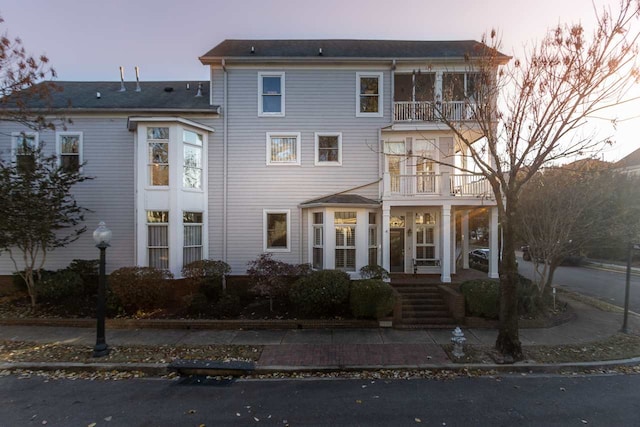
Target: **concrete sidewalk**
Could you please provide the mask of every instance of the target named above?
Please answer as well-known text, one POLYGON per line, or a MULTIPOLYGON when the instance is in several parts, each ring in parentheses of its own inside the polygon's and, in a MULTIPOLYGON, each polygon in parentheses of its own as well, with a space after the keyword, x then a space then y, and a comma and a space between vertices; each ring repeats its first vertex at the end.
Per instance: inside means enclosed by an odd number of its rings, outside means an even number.
MULTIPOLYGON (((445 329, 417 330, 379 329, 304 329, 282 330, 189 330, 127 329, 107 330, 107 342, 112 346, 146 345, 197 346, 214 344, 239 345, 265 345, 257 366, 266 369, 276 369, 298 367, 331 367, 335 368, 354 367, 430 367, 449 364, 450 360, 439 345, 450 343, 451 330, 445 329)), ((571 308, 575 313, 575 318, 565 324, 548 328, 520 329, 520 338, 523 345, 555 345, 585 343, 607 338, 619 332, 623 318, 622 314, 603 311, 578 301, 571 300, 571 308)), ((31 326, 0 326, 0 340, 26 341, 40 343, 60 343, 92 346, 95 342, 95 330, 90 328, 31 326)), ((468 344, 492 346, 495 342, 497 331, 492 329, 463 328, 468 344)), ((640 318, 630 315, 629 320, 629 332, 640 336, 640 318)))

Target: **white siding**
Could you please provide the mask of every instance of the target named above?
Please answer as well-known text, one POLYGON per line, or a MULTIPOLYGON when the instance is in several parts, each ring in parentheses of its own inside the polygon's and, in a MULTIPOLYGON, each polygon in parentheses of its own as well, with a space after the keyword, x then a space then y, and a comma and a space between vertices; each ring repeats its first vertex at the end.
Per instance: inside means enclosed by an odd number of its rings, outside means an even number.
MULTIPOLYGON (((228 259, 235 274, 245 273, 247 262, 261 254, 263 236, 262 209, 291 209, 291 252, 273 255, 287 262, 298 263, 303 250, 300 246, 298 205, 308 200, 343 191, 378 180, 378 130, 391 122, 389 103, 384 102, 384 118, 356 118, 356 70, 336 69, 331 70, 273 69, 269 71, 284 71, 286 75, 286 117, 257 117, 258 69, 228 69, 229 170, 228 229, 228 259), (265 160, 265 140, 267 132, 301 132, 301 164, 297 166, 267 166, 265 160), (314 132, 342 132, 342 167, 314 166, 314 132)), ((374 199, 378 197, 378 185, 373 185, 355 192, 374 199)), ((389 99, 389 72, 384 73, 384 99, 389 99)))
MULTIPOLYGON (((56 269, 65 267, 74 259, 97 259, 99 255, 92 238, 92 233, 100 220, 104 220, 113 233, 111 246, 107 251, 107 270, 110 271, 119 267, 134 264, 134 153, 133 134, 127 130, 127 117, 74 117, 72 124, 67 125, 69 131, 83 131, 83 156, 86 163, 82 171, 86 175, 96 178, 79 184, 73 189, 78 205, 93 210, 85 215, 87 231, 75 242, 66 248, 47 253, 46 269, 56 269)), ((11 144, 9 135, 13 131, 20 131, 19 126, 4 123, 0 132, 0 149, 3 156, 7 154, 7 148, 11 144)), ((45 144, 47 152, 55 152, 55 132, 40 132, 40 141, 45 144)), ((11 274, 15 269, 8 255, 4 253, 0 255, 0 275, 11 274)))

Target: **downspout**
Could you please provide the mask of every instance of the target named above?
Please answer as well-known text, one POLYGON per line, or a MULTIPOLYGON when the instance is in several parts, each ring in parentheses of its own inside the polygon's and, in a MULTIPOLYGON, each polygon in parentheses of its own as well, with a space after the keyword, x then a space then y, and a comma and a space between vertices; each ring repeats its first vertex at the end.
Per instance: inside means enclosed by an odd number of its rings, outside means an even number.
POLYGON ((303 253, 303 221, 302 214, 303 216, 303 211, 301 207, 298 207, 299 223, 299 259, 298 263, 301 264, 305 263, 304 262, 303 253))
POLYGON ((222 260, 227 263, 227 226, 228 196, 228 79, 225 61, 226 60, 222 59, 223 77, 223 95, 224 99, 223 104, 223 182, 223 237, 223 243, 222 260))

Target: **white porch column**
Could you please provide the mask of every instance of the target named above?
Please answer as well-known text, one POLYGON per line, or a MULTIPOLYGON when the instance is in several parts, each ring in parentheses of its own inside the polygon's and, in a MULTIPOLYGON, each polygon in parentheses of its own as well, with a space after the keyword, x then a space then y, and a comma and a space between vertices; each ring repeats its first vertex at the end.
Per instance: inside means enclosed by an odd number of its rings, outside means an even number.
POLYGON ((390 207, 387 203, 383 202, 382 213, 382 245, 381 249, 382 251, 382 266, 385 270, 390 271, 390 207))
POLYGON ((451 217, 451 229, 450 227, 451 233, 451 254, 452 260, 450 273, 454 276, 457 272, 457 235, 456 224, 458 213, 455 209, 451 217))
POLYGON ((441 281, 444 283, 451 283, 451 233, 450 229, 451 225, 451 205, 443 205, 442 210, 442 254, 443 258, 441 264, 441 281))
POLYGON ((488 278, 499 278, 498 265, 499 256, 498 237, 498 207, 492 207, 490 214, 490 223, 489 238, 490 254, 489 263, 488 278))
POLYGON ((463 266, 463 269, 469 269, 469 254, 468 256, 469 250, 469 210, 464 210, 462 213, 461 229, 462 235, 463 266))

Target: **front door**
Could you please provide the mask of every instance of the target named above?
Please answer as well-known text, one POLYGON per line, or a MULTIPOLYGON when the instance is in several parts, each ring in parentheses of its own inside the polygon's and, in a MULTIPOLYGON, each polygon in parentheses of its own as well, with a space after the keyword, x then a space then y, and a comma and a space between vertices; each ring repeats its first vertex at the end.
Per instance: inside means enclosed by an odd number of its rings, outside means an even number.
POLYGON ((404 253, 405 245, 404 228, 390 228, 390 272, 404 272, 404 253))

